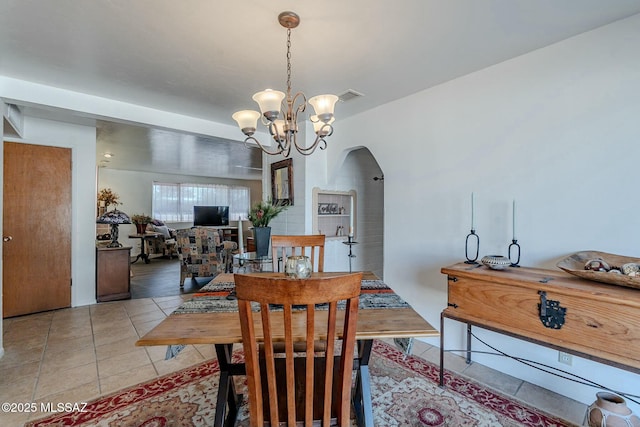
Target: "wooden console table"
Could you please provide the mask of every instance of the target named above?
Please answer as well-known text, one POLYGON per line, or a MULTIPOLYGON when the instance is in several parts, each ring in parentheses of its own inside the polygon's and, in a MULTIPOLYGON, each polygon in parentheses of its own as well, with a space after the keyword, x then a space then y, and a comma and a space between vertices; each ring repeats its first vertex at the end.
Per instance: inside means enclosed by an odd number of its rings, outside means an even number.
POLYGON ((627 370, 640 374, 640 290, 585 280, 560 271, 520 267, 508 267, 504 270, 492 270, 482 265, 460 263, 440 269, 448 279, 448 306, 441 314, 440 373, 440 384, 443 385, 444 343, 444 319, 450 318, 467 324, 467 363, 471 362, 471 326, 477 326, 627 370), (564 323, 560 325, 555 319, 548 321, 550 315, 565 308, 564 323), (540 319, 542 315, 547 325, 540 319))

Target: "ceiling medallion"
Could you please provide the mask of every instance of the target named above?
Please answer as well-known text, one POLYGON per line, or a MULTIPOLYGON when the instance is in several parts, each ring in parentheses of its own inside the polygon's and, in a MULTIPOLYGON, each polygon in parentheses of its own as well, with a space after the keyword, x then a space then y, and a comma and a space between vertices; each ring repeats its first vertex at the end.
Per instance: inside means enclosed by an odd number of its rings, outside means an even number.
POLYGON ((250 110, 244 110, 236 112, 232 116, 237 122, 242 132, 246 135, 245 144, 253 142, 259 146, 265 154, 274 155, 281 154, 285 157, 289 157, 292 146, 303 155, 311 155, 318 147, 323 151, 327 145, 325 138, 333 134, 334 106, 338 99, 336 95, 329 94, 314 96, 307 101, 306 97, 301 91, 291 96, 291 29, 296 28, 300 22, 299 16, 293 12, 288 11, 280 13, 278 18, 281 25, 287 29, 287 93, 269 89, 256 93, 252 98, 259 104, 260 112, 250 110), (309 118, 313 125, 316 137, 312 145, 307 147, 298 143, 297 138, 298 127, 297 123, 298 115, 304 113, 308 101, 313 107, 316 113, 309 118), (276 144, 273 151, 261 143, 252 135, 256 132, 257 122, 260 117, 263 125, 267 127, 276 144))

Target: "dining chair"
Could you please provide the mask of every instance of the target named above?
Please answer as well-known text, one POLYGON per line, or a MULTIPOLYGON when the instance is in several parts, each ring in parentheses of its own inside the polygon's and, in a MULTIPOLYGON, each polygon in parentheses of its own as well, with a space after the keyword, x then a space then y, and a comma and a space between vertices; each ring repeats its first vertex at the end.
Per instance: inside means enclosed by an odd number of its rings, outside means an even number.
POLYGON ((358 307, 362 272, 325 277, 313 277, 305 279, 295 279, 254 274, 235 274, 235 281, 245 361, 250 423, 251 427, 274 426, 318 425, 325 426, 350 426, 352 375, 358 307), (284 353, 274 352, 274 343, 284 343, 284 353), (317 352, 315 348, 318 340, 324 341, 324 352, 317 352), (294 343, 304 343, 304 351, 294 350, 294 343), (346 301, 344 310, 337 311, 338 301, 346 301), (260 313, 252 311, 252 302, 259 305, 260 313))
POLYGON ((287 256, 301 255, 305 255, 309 257, 314 271, 319 272, 323 272, 324 260, 325 235, 272 235, 271 240, 273 267, 273 271, 280 271, 278 262, 281 261, 284 267, 287 256))

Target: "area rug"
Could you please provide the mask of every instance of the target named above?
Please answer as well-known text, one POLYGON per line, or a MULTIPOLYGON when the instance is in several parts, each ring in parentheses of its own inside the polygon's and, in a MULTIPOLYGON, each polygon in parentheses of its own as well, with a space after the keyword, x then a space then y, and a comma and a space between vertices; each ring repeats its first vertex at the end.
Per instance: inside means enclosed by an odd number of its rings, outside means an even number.
MULTIPOLYGON (((445 373, 446 388, 438 387, 438 367, 418 357, 408 356, 389 345, 375 340, 370 367, 375 425, 379 427, 407 426, 414 427, 436 426, 519 427, 557 427, 573 425, 450 372, 445 373)), ((219 368, 216 361, 210 361, 118 392, 91 402, 81 412, 61 413, 27 423, 28 427, 45 426, 183 427, 211 425, 213 421, 219 368)), ((246 407, 238 417, 238 426, 248 426, 246 407)), ((234 355, 236 361, 242 358, 241 351, 234 355)), ((239 384, 239 392, 243 392, 243 385, 239 384)))

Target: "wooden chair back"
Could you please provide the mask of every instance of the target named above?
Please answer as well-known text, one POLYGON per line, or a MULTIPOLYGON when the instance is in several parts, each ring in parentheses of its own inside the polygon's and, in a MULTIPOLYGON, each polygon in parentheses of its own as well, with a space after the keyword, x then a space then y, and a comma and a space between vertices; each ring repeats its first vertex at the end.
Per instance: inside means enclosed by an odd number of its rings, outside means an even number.
POLYGON ((306 279, 293 279, 262 274, 235 275, 235 280, 244 351, 249 399, 250 425, 254 427, 271 426, 321 425, 326 426, 333 425, 346 426, 350 425, 352 375, 357 317, 362 273, 355 273, 326 277, 313 277, 306 279), (274 343, 284 343, 284 354, 274 353, 274 343), (324 341, 324 352, 319 353, 315 351, 317 340, 324 341), (294 343, 305 343, 303 352, 294 351, 294 343), (345 310, 337 310, 338 301, 346 300, 345 310), (251 301, 259 304, 260 312, 252 312, 251 301), (341 346, 336 349, 336 340, 341 340, 341 346), (321 420, 321 424, 313 423, 314 420, 321 420))
POLYGON ((272 235, 271 239, 273 266, 273 271, 283 271, 287 256, 302 255, 309 256, 314 272, 323 272, 324 262, 324 257, 325 235, 272 235), (281 264, 282 269, 278 268, 281 264))

